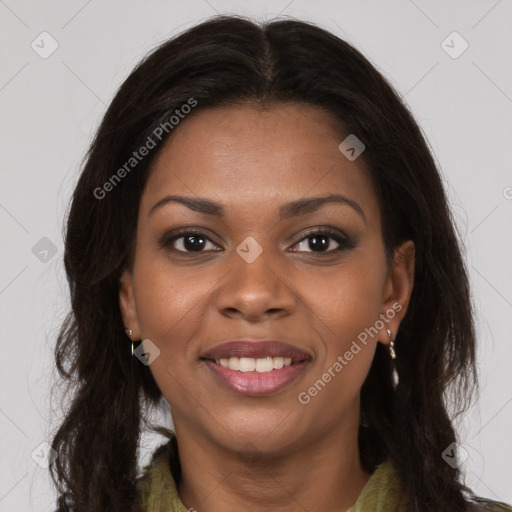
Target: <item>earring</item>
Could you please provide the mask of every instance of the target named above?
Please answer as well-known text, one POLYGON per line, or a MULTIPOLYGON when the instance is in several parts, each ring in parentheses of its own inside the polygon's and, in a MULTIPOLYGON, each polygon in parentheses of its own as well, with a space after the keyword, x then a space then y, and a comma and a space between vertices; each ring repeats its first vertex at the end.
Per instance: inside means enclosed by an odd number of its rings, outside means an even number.
MULTIPOLYGON (((131 339, 131 338, 133 334, 133 330, 128 328, 126 328, 125 331, 126 335, 131 339)), ((131 345, 131 351, 132 357, 134 354, 134 342, 132 342, 131 345)))
POLYGON ((392 334, 390 329, 387 329, 387 333, 390 340, 389 345, 389 350, 390 356, 392 360, 392 381, 393 387, 395 390, 397 386, 399 382, 399 378, 396 366, 396 354, 395 349, 394 342, 392 339, 392 334))

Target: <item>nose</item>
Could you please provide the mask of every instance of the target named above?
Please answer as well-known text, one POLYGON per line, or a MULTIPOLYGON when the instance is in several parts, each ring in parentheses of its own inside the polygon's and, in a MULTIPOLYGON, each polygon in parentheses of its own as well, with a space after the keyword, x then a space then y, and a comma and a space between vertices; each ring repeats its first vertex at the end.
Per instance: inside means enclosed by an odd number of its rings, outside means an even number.
POLYGON ((292 284, 282 267, 268 257, 269 250, 264 250, 255 260, 250 263, 242 258, 238 253, 233 252, 233 257, 230 263, 231 269, 222 281, 221 285, 216 294, 216 304, 219 311, 222 315, 232 317, 238 316, 252 322, 258 322, 266 319, 271 316, 275 318, 291 315, 296 307, 296 297, 292 290, 292 284))

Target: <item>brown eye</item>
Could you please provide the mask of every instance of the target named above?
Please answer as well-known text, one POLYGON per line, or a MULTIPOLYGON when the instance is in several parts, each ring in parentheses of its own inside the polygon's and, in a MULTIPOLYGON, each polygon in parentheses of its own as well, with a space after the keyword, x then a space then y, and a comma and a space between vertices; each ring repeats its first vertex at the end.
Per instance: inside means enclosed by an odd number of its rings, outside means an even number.
POLYGON ((303 246, 303 249, 293 250, 293 252, 307 252, 331 254, 353 246, 347 238, 336 232, 328 230, 318 230, 313 232, 308 233, 301 241, 296 244, 296 246, 303 246), (333 240, 338 247, 330 248, 333 244, 333 240))
POLYGON ((209 250, 217 250, 215 249, 208 249, 208 244, 216 245, 207 237, 202 233, 198 231, 189 231, 170 237, 166 236, 161 242, 159 246, 169 248, 174 251, 187 253, 192 252, 205 252, 209 250), (206 246, 207 250, 204 250, 206 246))

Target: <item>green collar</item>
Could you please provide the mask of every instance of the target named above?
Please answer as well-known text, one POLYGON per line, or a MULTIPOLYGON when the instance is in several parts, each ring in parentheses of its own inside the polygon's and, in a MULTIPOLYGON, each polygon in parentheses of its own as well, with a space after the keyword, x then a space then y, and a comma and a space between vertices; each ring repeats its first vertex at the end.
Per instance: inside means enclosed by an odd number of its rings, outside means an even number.
MULTIPOLYGON (((137 489, 140 497, 143 512, 190 512, 194 510, 186 508, 179 498, 174 480, 171 474, 169 464, 169 452, 166 449, 153 458, 150 464, 144 467, 145 472, 137 481, 137 489)), ((386 462, 379 465, 366 484, 356 502, 347 512, 396 512, 399 508, 400 495, 398 481, 390 463, 386 462)))

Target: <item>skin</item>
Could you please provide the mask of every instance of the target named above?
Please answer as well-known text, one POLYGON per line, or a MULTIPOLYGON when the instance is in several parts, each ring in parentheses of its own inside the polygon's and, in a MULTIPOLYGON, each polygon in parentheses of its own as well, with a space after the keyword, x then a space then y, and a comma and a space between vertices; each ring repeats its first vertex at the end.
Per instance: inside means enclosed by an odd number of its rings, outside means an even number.
POLYGON ((361 467, 357 443, 360 409, 359 395, 378 342, 389 343, 386 327, 395 335, 405 313, 413 285, 414 245, 407 241, 397 250, 393 263, 387 266, 381 231, 381 217, 376 195, 361 157, 351 162, 337 148, 346 135, 339 132, 329 114, 311 106, 288 104, 265 109, 254 104, 197 111, 182 122, 160 152, 141 198, 133 271, 124 271, 120 285, 120 306, 125 325, 133 330, 132 340, 150 339, 161 352, 149 366, 166 400, 171 404, 183 475, 177 491, 185 506, 209 512, 277 509, 284 512, 309 510, 346 511, 356 500, 370 476, 361 467), (249 397, 233 392, 215 380, 199 355, 223 342, 244 337, 281 340, 297 346, 312 356, 307 368, 295 382, 268 397, 249 397), (353 341, 398 302, 402 308, 351 360, 308 404, 299 403, 298 394, 308 390, 350 347, 353 341), (333 193, 341 194, 360 205, 362 215, 346 204, 328 203, 316 211, 280 221, 277 213, 283 204, 306 197, 323 197, 333 193), (223 219, 195 211, 172 201, 148 214, 154 204, 169 194, 206 198, 223 204, 226 213, 223 219), (209 239, 199 253, 189 250, 181 237, 162 249, 157 242, 167 233, 183 227, 197 228, 209 239), (311 247, 307 235, 316 228, 329 226, 347 235, 352 243, 333 253, 341 245, 332 238, 325 239, 326 249, 311 247), (250 264, 235 251, 249 235, 258 242, 263 252, 250 264))

